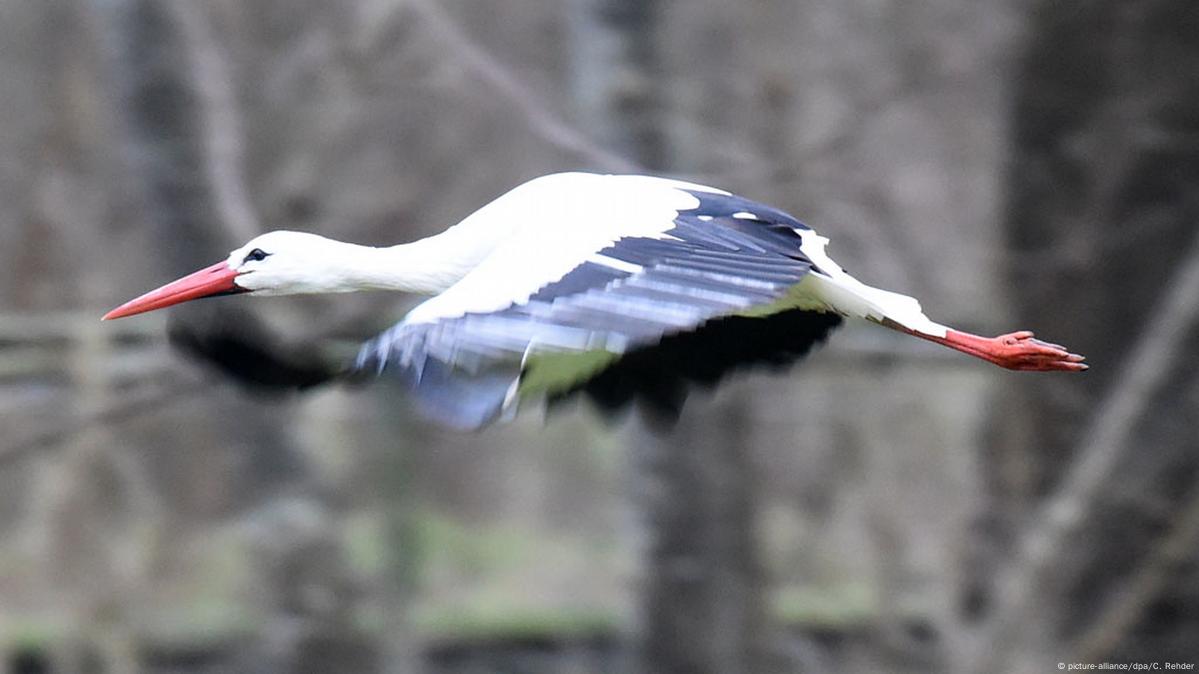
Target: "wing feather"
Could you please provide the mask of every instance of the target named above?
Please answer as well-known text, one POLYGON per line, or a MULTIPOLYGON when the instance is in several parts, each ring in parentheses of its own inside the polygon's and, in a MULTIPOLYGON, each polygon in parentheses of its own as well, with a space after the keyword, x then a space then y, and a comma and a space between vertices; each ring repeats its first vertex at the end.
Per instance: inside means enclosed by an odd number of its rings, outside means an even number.
MULTIPOLYGON (((610 236, 610 242, 573 248, 574 265, 553 264, 569 269, 530 291, 518 293, 502 306, 452 305, 488 278, 469 275, 456 287, 416 309, 409 318, 362 346, 357 363, 358 369, 399 374, 413 387, 424 411, 445 424, 475 429, 497 419, 514 401, 535 396, 558 398, 585 391, 605 408, 617 409, 639 396, 666 413, 677 412, 689 380, 710 384, 738 364, 789 362, 825 336, 841 319, 837 316, 794 311, 780 302, 814 267, 800 248, 802 223, 774 209, 732 195, 661 181, 654 189, 683 193, 658 199, 663 203, 680 204, 657 229, 642 222, 633 236, 610 236), (746 338, 745 332, 767 332, 782 329, 794 332, 794 341, 785 336, 746 338), (753 310, 775 304, 785 321, 759 316, 753 310), (691 362, 681 362, 660 350, 670 343, 691 362)), ((529 251, 500 248, 481 264, 495 284, 509 272, 528 278, 529 251)))

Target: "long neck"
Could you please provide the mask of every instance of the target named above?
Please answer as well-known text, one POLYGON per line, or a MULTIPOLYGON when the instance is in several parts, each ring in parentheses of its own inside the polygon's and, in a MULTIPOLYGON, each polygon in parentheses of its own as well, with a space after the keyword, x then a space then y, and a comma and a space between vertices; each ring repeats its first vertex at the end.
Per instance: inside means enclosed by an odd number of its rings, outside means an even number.
POLYGON ((494 247, 494 242, 462 236, 451 230, 413 242, 384 248, 377 248, 352 244, 342 244, 336 257, 341 261, 348 283, 356 289, 383 289, 430 295, 444 291, 472 270, 494 247))

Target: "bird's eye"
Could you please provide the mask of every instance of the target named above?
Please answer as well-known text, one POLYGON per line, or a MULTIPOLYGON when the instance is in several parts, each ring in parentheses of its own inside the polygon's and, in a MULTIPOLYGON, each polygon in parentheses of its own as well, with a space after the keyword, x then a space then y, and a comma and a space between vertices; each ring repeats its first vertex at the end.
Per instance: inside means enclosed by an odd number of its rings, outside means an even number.
POLYGON ((258 247, 248 253, 244 258, 243 263, 251 261, 261 261, 270 255, 258 247))

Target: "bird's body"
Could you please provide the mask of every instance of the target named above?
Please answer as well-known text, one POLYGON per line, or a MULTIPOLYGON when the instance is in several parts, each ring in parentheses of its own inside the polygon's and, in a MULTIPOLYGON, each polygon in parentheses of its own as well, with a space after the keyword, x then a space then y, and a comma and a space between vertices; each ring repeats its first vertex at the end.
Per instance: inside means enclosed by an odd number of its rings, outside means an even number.
POLYGON ((564 173, 537 178, 510 191, 439 235, 389 248, 357 246, 299 232, 271 231, 232 252, 227 260, 123 305, 105 317, 116 318, 203 296, 247 292, 267 295, 384 289, 432 295, 401 322, 363 346, 352 368, 362 372, 397 372, 412 386, 423 409, 442 422, 461 427, 482 427, 529 399, 558 398, 582 391, 612 409, 639 397, 664 412, 677 411, 690 382, 714 383, 729 369, 752 363, 785 363, 797 359, 847 317, 863 318, 1015 369, 1082 370, 1082 358, 1023 332, 990 339, 954 331, 927 318, 914 298, 867 286, 845 272, 825 252, 826 239, 786 213, 714 188, 656 177, 564 173))

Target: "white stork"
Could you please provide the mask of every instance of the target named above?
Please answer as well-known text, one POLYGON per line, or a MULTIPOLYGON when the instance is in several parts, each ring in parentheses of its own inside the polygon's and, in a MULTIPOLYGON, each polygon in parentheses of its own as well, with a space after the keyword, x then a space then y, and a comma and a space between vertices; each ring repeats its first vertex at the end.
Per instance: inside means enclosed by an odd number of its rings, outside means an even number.
POLYGON ((241 293, 268 295, 345 292, 378 289, 433 295, 393 327, 363 345, 349 371, 399 374, 411 386, 422 409, 442 423, 475 429, 515 411, 521 402, 545 397, 552 401, 583 391, 609 410, 639 398, 664 411, 678 411, 689 383, 713 384, 732 367, 761 363, 784 364, 798 359, 849 315, 943 345, 1012 370, 1083 371, 1084 358, 1023 331, 987 338, 956 330, 928 319, 915 298, 868 286, 847 273, 824 252, 828 240, 786 213, 718 189, 659 177, 565 173, 540 177, 515 188, 439 235, 383 249, 339 242, 308 233, 276 231, 258 236, 218 263, 148 293, 109 312, 104 319, 125 317, 198 298, 241 293))

